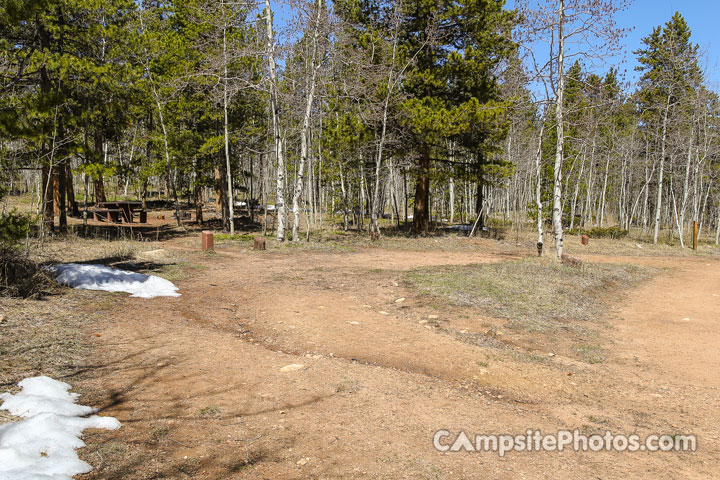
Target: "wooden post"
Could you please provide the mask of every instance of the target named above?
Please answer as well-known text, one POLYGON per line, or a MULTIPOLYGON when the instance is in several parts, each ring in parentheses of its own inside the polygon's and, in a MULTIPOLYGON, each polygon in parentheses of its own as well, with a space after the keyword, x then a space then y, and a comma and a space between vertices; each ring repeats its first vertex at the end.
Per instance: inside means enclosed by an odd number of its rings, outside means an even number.
POLYGON ((214 246, 214 242, 213 231, 202 231, 201 235, 202 251, 213 250, 214 246))
POLYGON ((697 250, 698 242, 699 225, 697 221, 693 221, 693 250, 697 250))
POLYGON ((265 250, 266 248, 266 240, 264 237, 260 236, 254 238, 254 247, 253 245, 254 250, 265 250))

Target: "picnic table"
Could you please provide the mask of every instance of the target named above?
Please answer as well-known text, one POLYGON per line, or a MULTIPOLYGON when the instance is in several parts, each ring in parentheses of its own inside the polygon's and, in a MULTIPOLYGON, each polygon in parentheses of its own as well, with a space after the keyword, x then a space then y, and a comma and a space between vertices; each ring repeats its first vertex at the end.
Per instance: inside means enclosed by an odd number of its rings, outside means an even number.
POLYGON ((120 221, 127 223, 133 223, 137 213, 139 223, 147 223, 147 211, 142 208, 142 202, 136 201, 106 201, 104 202, 98 202, 92 210, 95 220, 105 222, 120 223, 120 221))

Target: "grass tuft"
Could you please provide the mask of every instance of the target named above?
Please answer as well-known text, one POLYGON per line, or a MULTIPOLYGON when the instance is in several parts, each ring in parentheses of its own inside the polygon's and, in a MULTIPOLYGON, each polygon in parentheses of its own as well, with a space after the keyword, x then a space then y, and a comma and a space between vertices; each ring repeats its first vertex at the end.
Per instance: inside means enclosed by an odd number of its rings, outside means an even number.
POLYGON ((615 264, 585 264, 583 269, 574 268, 545 259, 531 258, 517 261, 488 264, 418 269, 407 274, 406 279, 423 293, 444 298, 457 305, 479 308, 491 316, 508 319, 512 327, 518 327, 531 331, 543 331, 560 328, 582 329, 582 323, 600 318, 605 314, 606 304, 621 291, 648 276, 651 269, 629 265, 615 264))

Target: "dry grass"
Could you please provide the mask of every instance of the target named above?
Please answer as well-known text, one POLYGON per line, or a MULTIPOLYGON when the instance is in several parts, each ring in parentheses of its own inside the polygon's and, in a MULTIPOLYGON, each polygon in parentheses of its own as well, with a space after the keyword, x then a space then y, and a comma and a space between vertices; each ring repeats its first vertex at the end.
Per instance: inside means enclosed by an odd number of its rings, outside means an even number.
POLYGON ((663 241, 654 246, 647 238, 627 238, 621 239, 591 238, 588 246, 582 246, 580 236, 571 236, 567 235, 564 237, 565 251, 571 255, 587 254, 592 255, 611 255, 637 257, 658 256, 720 256, 720 248, 711 243, 700 243, 698 250, 694 251, 690 248, 681 248, 678 240, 673 245, 663 241))
POLYGON ((49 273, 40 267, 37 263, 18 251, 11 249, 0 249, 0 296, 5 297, 17 297, 21 298, 38 297, 54 290, 58 287, 55 281, 49 273))
MULTIPOLYGON (((462 252, 489 249, 515 255, 533 255, 536 251, 537 234, 531 231, 517 232, 509 228, 502 238, 497 239, 478 237, 468 238, 465 232, 456 232, 438 231, 424 237, 407 236, 403 233, 385 234, 375 241, 365 232, 324 229, 312 233, 308 242, 303 231, 300 242, 277 242, 272 231, 266 235, 268 249, 278 252, 291 253, 298 251, 354 252, 368 248, 421 252, 444 251, 462 252)), ((656 245, 639 238, 607 239, 591 238, 589 246, 582 246, 579 236, 565 235, 565 252, 571 255, 611 255, 636 257, 657 256, 720 256, 720 248, 710 243, 702 243, 697 252, 687 248, 683 249, 677 244, 669 244, 663 241, 656 245)), ((260 232, 244 232, 233 237, 226 234, 215 234, 216 243, 220 246, 233 245, 248 249, 252 249, 252 238, 260 236, 260 232)), ((549 235, 545 239, 547 256, 553 254, 552 241, 549 235)))
POLYGON ((0 385, 5 387, 10 386, 29 376, 46 375, 61 379, 79 371, 85 363, 87 349, 84 343, 86 331, 92 327, 92 320, 100 311, 89 313, 85 306, 98 294, 94 292, 68 290, 65 295, 54 295, 40 300, 0 299, 0 314, 4 317, 0 327, 0 385))
MULTIPOLYGON (((500 241, 484 238, 471 238, 455 233, 439 233, 435 235, 426 237, 392 236, 383 236, 376 240, 371 239, 366 232, 342 232, 338 231, 319 235, 311 235, 310 242, 306 241, 303 235, 301 242, 278 242, 270 235, 266 236, 268 250, 272 250, 276 252, 293 254, 298 251, 309 251, 343 253, 352 253, 367 249, 377 249, 399 251, 422 252, 475 252, 489 250, 505 253, 512 255, 527 254, 533 246, 517 245, 513 242, 500 241)), ((252 242, 236 242, 236 244, 252 249, 252 242)))
POLYGON ((41 263, 57 263, 86 262, 105 263, 105 261, 118 261, 131 259, 142 252, 159 248, 151 242, 141 242, 121 239, 115 240, 91 239, 68 235, 38 244, 31 251, 31 257, 41 263))
POLYGON ((517 261, 489 264, 420 269, 406 275, 406 279, 423 293, 444 298, 457 305, 478 308, 490 315, 509 320, 511 327, 517 327, 530 331, 543 331, 560 329, 584 329, 583 323, 604 317, 608 303, 617 299, 617 294, 650 274, 651 269, 619 264, 586 264, 581 268, 569 267, 547 259, 530 258, 517 261))
MULTIPOLYGON (((8 387, 29 376, 46 375, 59 379, 80 372, 87 359, 86 335, 93 327, 93 319, 115 303, 114 296, 105 292, 84 291, 57 287, 52 294, 36 299, 0 298, 0 385, 8 387)), ((152 244, 127 241, 111 241, 84 239, 70 236, 44 243, 29 257, 39 263, 92 262, 110 264, 127 264, 143 251, 154 249, 152 244)), ((158 270, 164 268, 164 264, 143 262, 158 270)))

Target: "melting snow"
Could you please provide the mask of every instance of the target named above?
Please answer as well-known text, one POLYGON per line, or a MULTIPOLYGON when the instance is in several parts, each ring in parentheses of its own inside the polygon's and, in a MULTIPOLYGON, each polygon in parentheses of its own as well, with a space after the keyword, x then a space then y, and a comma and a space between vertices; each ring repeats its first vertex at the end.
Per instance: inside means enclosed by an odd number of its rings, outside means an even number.
POLYGON ((114 418, 91 415, 97 411, 93 408, 76 404, 77 394, 67 392, 72 386, 45 376, 27 378, 18 384, 23 390, 15 395, 7 393, 0 394, 0 398, 3 402, 0 410, 7 410, 13 415, 25 418, 18 421, 0 425, 0 479, 25 480, 72 480, 73 475, 90 472, 92 468, 89 464, 79 459, 74 449, 85 447, 81 438, 83 430, 88 428, 119 429, 121 424, 114 418))
POLYGON ((168 280, 152 275, 111 268, 103 265, 70 263, 48 267, 50 271, 54 273, 58 282, 78 289, 101 290, 112 292, 128 292, 134 297, 150 298, 160 296, 181 296, 174 284, 168 280))

